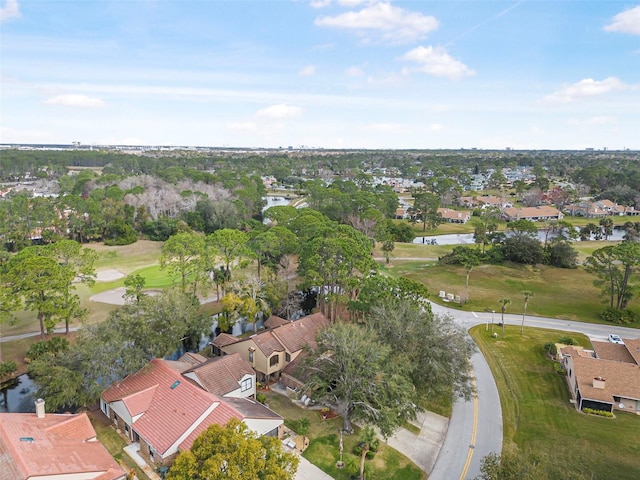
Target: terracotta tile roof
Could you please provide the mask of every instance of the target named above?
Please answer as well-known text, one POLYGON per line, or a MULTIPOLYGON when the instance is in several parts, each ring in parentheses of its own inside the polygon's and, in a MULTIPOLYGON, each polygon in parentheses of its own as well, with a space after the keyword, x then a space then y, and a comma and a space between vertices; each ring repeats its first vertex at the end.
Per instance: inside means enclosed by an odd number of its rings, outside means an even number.
POLYGON ((616 344, 617 343, 592 341, 591 343, 598 358, 602 359, 615 361, 635 364, 636 363, 633 357, 628 350, 626 345, 616 344))
POLYGON ((280 317, 275 316, 271 315, 264 323, 265 328, 274 328, 284 324, 289 323, 289 321, 280 317))
POLYGON ((595 400, 610 403, 615 403, 613 396, 618 397, 636 399, 640 400, 640 366, 635 364, 595 358, 572 354, 573 349, 567 348, 562 351, 572 355, 574 371, 582 398, 595 400), (593 388, 593 379, 600 377, 605 380, 605 389, 593 388))
POLYGON ((246 375, 254 375, 255 373, 251 366, 238 352, 209 360, 184 372, 185 375, 194 374, 197 378, 197 382, 206 390, 216 395, 223 396, 239 388, 242 378, 246 375))
POLYGON ((223 347, 239 341, 239 339, 228 334, 224 333, 221 333, 210 343, 218 347, 223 347))
POLYGON ((293 353, 302 350, 306 345, 315 346, 315 339, 318 332, 323 328, 329 325, 329 320, 321 313, 317 313, 299 319, 295 321, 281 326, 272 330, 273 333, 277 338, 286 348, 289 352, 293 353))
POLYGON ((558 217, 562 214, 559 210, 553 207, 544 205, 537 207, 526 207, 522 208, 508 207, 503 210, 504 215, 511 219, 522 219, 546 217, 558 217))
POLYGON ((130 414, 134 417, 148 410, 158 385, 153 385, 138 392, 134 393, 127 397, 123 398, 123 402, 130 414))
MULTIPOLYGON (((122 399, 127 406, 128 397, 135 396, 145 389, 150 397, 147 410, 133 424, 134 430, 159 452, 163 454, 176 443, 178 439, 221 403, 219 398, 195 385, 183 377, 180 373, 168 366, 164 360, 154 358, 150 363, 138 372, 113 385, 103 392, 102 397, 107 403, 122 399)), ((143 402, 139 399, 135 399, 136 406, 143 402)))
POLYGON ((250 337, 266 357, 268 357, 275 352, 281 352, 285 350, 283 346, 280 342, 274 335, 274 329, 256 334, 250 337))
POLYGON ((63 476, 94 474, 102 480, 124 479, 126 475, 100 442, 94 441, 96 434, 86 414, 66 414, 62 415, 48 414, 43 418, 38 418, 36 414, 0 413, 0 478, 4 480, 20 480, 38 476, 63 476))
POLYGON ((469 211, 463 211, 455 210, 447 208, 438 208, 437 210, 443 218, 451 220, 462 221, 468 221, 471 215, 469 211))

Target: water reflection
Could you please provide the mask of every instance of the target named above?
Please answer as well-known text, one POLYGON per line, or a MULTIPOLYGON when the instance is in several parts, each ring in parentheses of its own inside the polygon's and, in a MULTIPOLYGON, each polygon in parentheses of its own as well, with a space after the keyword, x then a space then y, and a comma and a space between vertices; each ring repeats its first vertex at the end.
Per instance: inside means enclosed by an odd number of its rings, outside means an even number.
MULTIPOLYGON (((454 245, 474 244, 474 234, 470 233, 468 234, 452 234, 417 237, 413 240, 413 244, 454 245)), ((616 227, 608 238, 609 241, 622 241, 626 231, 624 228, 616 227)), ((537 236, 540 241, 544 242, 547 232, 543 230, 539 230, 537 236)), ((556 235, 553 233, 549 233, 548 240, 552 239, 556 235)), ((580 241, 580 239, 578 238, 573 241, 580 241)), ((592 236, 591 240, 596 240, 592 236)))
POLYGON ((5 413, 31 413, 35 412, 35 407, 33 395, 35 392, 36 388, 29 376, 27 374, 23 374, 10 381, 3 384, 0 390, 0 412, 5 413))

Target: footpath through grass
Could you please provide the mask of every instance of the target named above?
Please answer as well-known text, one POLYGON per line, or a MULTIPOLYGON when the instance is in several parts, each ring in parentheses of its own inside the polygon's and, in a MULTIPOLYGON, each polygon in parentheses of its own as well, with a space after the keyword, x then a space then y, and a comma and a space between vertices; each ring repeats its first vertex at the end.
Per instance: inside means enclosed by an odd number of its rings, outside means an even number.
MULTIPOLYGON (((359 473, 360 456, 352 452, 358 443, 359 429, 354 426, 355 434, 343 436, 343 460, 346 466, 340 470, 334 466, 339 459, 339 432, 343 425, 343 420, 340 416, 333 419, 322 420, 317 411, 300 408, 283 395, 272 392, 267 392, 267 403, 270 408, 285 418, 285 425, 290 421, 305 418, 309 419, 310 425, 308 436, 310 441, 309 445, 302 455, 311 462, 336 480, 348 480, 359 473)), ((374 458, 365 462, 366 479, 371 480, 424 480, 427 476, 409 459, 394 449, 380 442, 380 447, 374 458)))
POLYGON ((571 471, 578 472, 594 480, 637 480, 640 474, 640 456, 638 452, 638 433, 640 429, 640 416, 617 412, 614 419, 588 415, 578 412, 569 401, 570 395, 564 375, 556 374, 552 361, 545 356, 544 347, 545 342, 556 342, 561 336, 569 336, 584 346, 591 347, 587 337, 573 332, 528 328, 520 335, 520 326, 507 326, 505 337, 492 338, 490 333, 480 326, 472 328, 470 332, 489 364, 499 389, 502 407, 504 438, 503 450, 527 456, 532 455, 545 459, 554 473, 571 471))

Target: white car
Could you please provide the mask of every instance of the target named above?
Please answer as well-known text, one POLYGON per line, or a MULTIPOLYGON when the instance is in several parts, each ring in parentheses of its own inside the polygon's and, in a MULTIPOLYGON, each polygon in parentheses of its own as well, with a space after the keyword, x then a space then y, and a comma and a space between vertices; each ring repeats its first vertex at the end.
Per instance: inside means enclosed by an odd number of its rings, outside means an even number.
POLYGON ((609 342, 624 345, 624 343, 620 336, 619 336, 615 334, 609 334, 608 338, 609 342))

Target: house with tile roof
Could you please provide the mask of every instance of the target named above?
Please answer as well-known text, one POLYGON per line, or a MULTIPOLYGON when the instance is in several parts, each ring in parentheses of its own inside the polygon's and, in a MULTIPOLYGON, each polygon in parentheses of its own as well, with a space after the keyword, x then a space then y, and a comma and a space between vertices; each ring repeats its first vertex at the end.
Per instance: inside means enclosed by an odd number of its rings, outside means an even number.
POLYGON ((225 334, 218 335, 211 343, 213 352, 218 351, 225 355, 239 353, 251 365, 258 375, 258 380, 269 383, 280 379, 280 375, 287 365, 296 359, 303 351, 306 345, 314 346, 317 332, 330 324, 329 320, 321 313, 317 313, 295 320, 286 322, 273 328, 257 333, 247 338, 238 338, 225 334))
POLYGON ((36 413, 0 413, 0 480, 27 480, 32 479, 65 480, 71 479, 84 480, 125 480, 126 473, 97 439, 95 430, 86 414, 45 414, 44 401, 40 399, 36 401, 36 413))
POLYGON ((515 207, 507 207, 502 210, 502 218, 507 221, 528 220, 532 222, 552 219, 561 220, 564 216, 559 210, 554 207, 543 205, 542 206, 517 208, 515 207))
POLYGON ((194 366, 183 372, 183 376, 191 380, 207 391, 216 395, 227 398, 240 398, 255 397, 256 389, 256 374, 251 365, 238 353, 207 359, 206 361, 194 366))
POLYGON ((581 216, 591 218, 600 218, 608 216, 635 216, 640 215, 640 210, 637 210, 632 206, 619 205, 607 199, 595 201, 584 201, 573 204, 567 205, 564 209, 565 212, 573 216, 581 216))
POLYGON ((560 348, 562 362, 566 371, 570 391, 578 409, 589 408, 611 412, 615 410, 640 414, 640 339, 623 339, 624 344, 618 344, 592 341, 593 351, 586 350, 573 346, 560 348))
POLYGON ((194 440, 212 424, 225 425, 232 417, 242 421, 258 435, 282 436, 283 418, 252 398, 224 398, 206 390, 197 382, 182 374, 193 370, 193 366, 188 362, 153 359, 139 371, 112 385, 101 394, 100 409, 126 436, 130 441, 139 444, 139 455, 152 466, 170 465, 180 451, 189 450, 194 440))
POLYGON ((455 210, 447 208, 438 208, 437 212, 441 214, 442 218, 447 222, 452 223, 461 223, 463 224, 469 221, 471 217, 471 212, 467 211, 463 211, 455 210))

